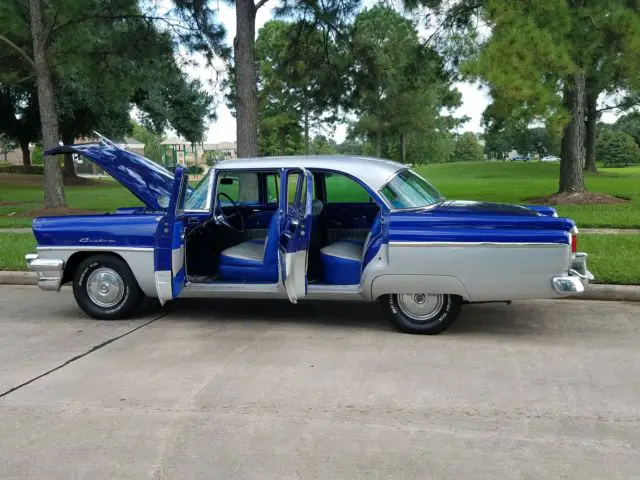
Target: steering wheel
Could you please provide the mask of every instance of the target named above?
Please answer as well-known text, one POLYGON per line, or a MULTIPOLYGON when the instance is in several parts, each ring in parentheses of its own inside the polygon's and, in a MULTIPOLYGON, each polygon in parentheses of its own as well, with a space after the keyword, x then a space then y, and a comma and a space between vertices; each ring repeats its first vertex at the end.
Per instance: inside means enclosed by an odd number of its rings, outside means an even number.
POLYGON ((218 192, 216 196, 216 220, 220 223, 226 226, 239 233, 243 233, 245 231, 245 227, 244 220, 241 214, 238 206, 234 200, 227 194, 223 192, 218 192), (235 212, 229 215, 225 214, 225 213, 221 205, 220 197, 224 197, 233 205, 235 212), (233 225, 230 220, 237 217, 240 217, 241 229, 233 225))

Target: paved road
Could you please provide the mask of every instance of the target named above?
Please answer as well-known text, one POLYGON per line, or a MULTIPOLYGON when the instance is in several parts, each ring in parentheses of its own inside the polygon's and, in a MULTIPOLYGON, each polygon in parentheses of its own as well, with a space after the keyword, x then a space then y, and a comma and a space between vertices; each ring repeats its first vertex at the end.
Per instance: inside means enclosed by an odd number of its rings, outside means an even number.
POLYGON ((85 319, 76 308, 69 290, 59 294, 42 292, 33 287, 0 287, 0 394, 32 380, 0 398, 0 479, 91 479, 132 478, 212 479, 355 478, 545 478, 640 478, 640 304, 563 301, 517 302, 510 306, 493 304, 467 307, 458 323, 445 334, 433 337, 402 335, 390 330, 373 305, 313 303, 294 306, 277 302, 181 302, 163 310, 150 305, 137 320, 121 322, 102 322, 85 319))

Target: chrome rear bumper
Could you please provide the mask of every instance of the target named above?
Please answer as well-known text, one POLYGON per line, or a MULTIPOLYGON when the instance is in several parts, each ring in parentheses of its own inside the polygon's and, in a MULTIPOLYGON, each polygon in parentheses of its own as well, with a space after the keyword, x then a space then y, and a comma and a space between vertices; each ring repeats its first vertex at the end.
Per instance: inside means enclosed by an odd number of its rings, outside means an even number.
POLYGON ((566 275, 557 276, 552 278, 552 284, 555 291, 560 294, 570 294, 583 292, 590 281, 594 280, 594 276, 587 268, 587 254, 580 252, 572 255, 571 265, 566 275))
POLYGON ((38 254, 26 254, 25 259, 29 270, 36 272, 38 276, 38 285, 42 290, 53 291, 58 291, 60 290, 64 269, 64 261, 60 259, 39 259, 38 254))

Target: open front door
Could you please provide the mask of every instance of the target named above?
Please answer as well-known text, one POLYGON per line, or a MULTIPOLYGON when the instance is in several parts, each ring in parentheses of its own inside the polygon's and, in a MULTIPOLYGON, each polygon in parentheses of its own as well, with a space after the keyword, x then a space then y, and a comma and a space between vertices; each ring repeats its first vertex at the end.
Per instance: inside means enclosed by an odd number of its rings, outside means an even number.
POLYGON ((279 253, 280 275, 290 301, 294 303, 307 294, 307 274, 308 252, 311 229, 311 220, 313 196, 313 177, 310 172, 302 168, 295 169, 283 169, 280 173, 280 204, 281 214, 279 253))
POLYGON ((182 290, 186 282, 185 257, 185 230, 183 218, 184 203, 187 191, 188 181, 187 170, 180 166, 176 166, 175 177, 167 212, 160 221, 156 233, 155 262, 155 282, 159 300, 162 304, 178 296, 182 290))

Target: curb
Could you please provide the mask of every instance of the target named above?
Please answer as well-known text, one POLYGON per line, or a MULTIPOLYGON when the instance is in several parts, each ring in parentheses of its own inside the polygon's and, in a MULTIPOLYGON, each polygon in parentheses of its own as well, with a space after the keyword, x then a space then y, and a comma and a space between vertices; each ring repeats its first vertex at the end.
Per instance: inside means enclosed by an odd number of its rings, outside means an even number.
POLYGON ((0 285, 37 285, 38 281, 38 277, 35 272, 13 271, 0 271, 0 285))
POLYGON ((597 300, 608 301, 617 301, 640 302, 640 286, 636 285, 618 285, 596 284, 591 284, 586 287, 585 292, 579 295, 568 297, 566 298, 573 299, 597 300))
MULTIPOLYGON (((618 285, 596 284, 590 284, 582 294, 573 296, 565 297, 566 299, 579 300, 622 301, 635 302, 640 302, 640 285, 618 285)), ((37 285, 38 277, 35 272, 11 271, 0 271, 0 285, 37 285)))

